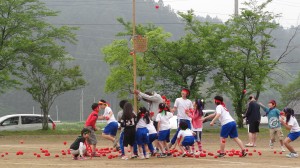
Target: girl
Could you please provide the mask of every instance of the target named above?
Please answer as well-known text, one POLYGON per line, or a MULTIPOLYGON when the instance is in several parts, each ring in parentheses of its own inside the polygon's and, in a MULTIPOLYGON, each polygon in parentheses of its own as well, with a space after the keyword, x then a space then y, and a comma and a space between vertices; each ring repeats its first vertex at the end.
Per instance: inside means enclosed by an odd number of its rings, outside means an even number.
POLYGON ((296 118, 294 116, 294 110, 290 108, 286 108, 282 111, 284 112, 284 116, 286 116, 286 122, 283 121, 285 120, 281 117, 280 116, 280 121, 283 126, 286 127, 287 130, 290 130, 290 132, 286 138, 285 137, 284 144, 286 147, 290 152, 290 153, 286 155, 289 158, 297 158, 298 156, 297 152, 294 149, 289 143, 297 139, 300 135, 300 128, 296 118))
POLYGON ((168 141, 169 143, 170 131, 170 123, 169 119, 173 117, 173 113, 171 113, 167 111, 165 111, 166 106, 164 103, 160 103, 159 106, 159 113, 157 116, 156 120, 158 123, 157 132, 158 130, 158 141, 160 150, 162 153, 157 156, 161 158, 172 155, 170 153, 169 147, 167 144, 168 141), (166 155, 166 151, 167 149, 167 153, 166 155))
POLYGON ((151 123, 150 122, 150 118, 148 112, 147 114, 147 110, 145 107, 141 107, 139 110, 139 114, 138 112, 137 117, 136 136, 136 142, 138 146, 139 158, 142 159, 148 159, 150 158, 148 146, 149 140, 149 132, 147 128, 147 124, 151 123), (143 147, 142 149, 143 145, 146 151, 146 153, 144 156, 143 147))
POLYGON ((73 160, 78 160, 78 156, 79 158, 79 160, 85 160, 85 158, 84 156, 86 152, 86 147, 85 143, 86 143, 90 135, 91 131, 87 128, 83 128, 81 132, 81 136, 78 136, 76 140, 74 141, 70 147, 70 150, 73 156, 73 160))
POLYGON ((179 144, 180 149, 183 154, 182 157, 185 157, 187 155, 188 151, 184 150, 189 148, 189 153, 191 153, 190 146, 193 146, 195 141, 194 135, 193 131, 192 131, 188 128, 188 124, 185 122, 181 122, 179 125, 180 130, 177 137, 177 144, 176 142, 174 148, 176 148, 176 145, 179 144))
MULTIPOLYGON (((193 104, 194 109, 188 110, 186 110, 187 115, 192 119, 192 130, 195 134, 195 140, 197 143, 199 152, 203 151, 202 150, 201 138, 202 132, 202 126, 203 120, 202 120, 204 105, 202 101, 203 100, 198 99, 197 98, 193 104)), ((192 145, 192 151, 194 154, 194 145, 192 145)))
MULTIPOLYGON (((135 142, 136 126, 136 116, 133 111, 133 107, 131 103, 127 102, 124 106, 123 113, 120 123, 121 125, 124 129, 123 146, 127 148, 128 148, 128 145, 130 145, 130 151, 133 151, 133 146, 135 142)), ((125 148, 124 153, 125 154, 122 158, 122 159, 127 160, 128 158, 132 158, 132 155, 127 153, 128 149, 126 150, 125 148)))
MULTIPOLYGON (((152 156, 155 154, 155 150, 153 146, 153 142, 155 141, 155 146, 158 146, 157 141, 156 141, 158 137, 157 135, 157 131, 156 130, 154 124, 152 120, 151 119, 148 125, 147 123, 147 128, 149 132, 149 140, 148 147, 152 156)), ((149 116, 149 112, 147 110, 147 112, 149 116)), ((145 110, 147 109, 142 109, 145 110)))

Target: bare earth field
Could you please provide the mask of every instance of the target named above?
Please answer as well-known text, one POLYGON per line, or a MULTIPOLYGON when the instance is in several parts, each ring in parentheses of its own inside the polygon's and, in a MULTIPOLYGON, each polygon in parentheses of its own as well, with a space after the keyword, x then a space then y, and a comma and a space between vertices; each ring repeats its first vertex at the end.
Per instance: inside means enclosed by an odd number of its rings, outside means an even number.
MULTIPOLYGON (((276 143, 274 149, 269 149, 268 144, 268 135, 260 135, 259 138, 258 147, 254 148, 248 148, 253 154, 253 156, 248 156, 244 158, 240 158, 237 156, 222 158, 215 159, 214 157, 210 156, 199 158, 184 158, 180 157, 158 158, 151 158, 148 160, 133 159, 125 161, 118 158, 110 159, 107 157, 94 158, 83 161, 75 161, 71 159, 71 155, 62 155, 60 150, 66 150, 76 137, 73 135, 33 135, 31 136, 0 136, 0 163, 0 168, 37 168, 41 167, 45 168, 52 167, 59 168, 70 167, 74 168, 81 167, 113 167, 121 168, 126 167, 152 167, 177 168, 182 167, 186 168, 195 167, 226 167, 231 168, 240 167, 247 168, 264 167, 262 168, 270 167, 275 168, 300 167, 300 158, 292 159, 286 158, 285 155, 289 152, 284 152, 283 154, 279 154, 279 143, 276 143), (51 155, 47 157, 40 150, 40 148, 47 149, 51 155), (15 155, 18 150, 23 150, 24 155, 15 155), (253 152, 254 149, 261 152, 262 156, 259 156, 257 152, 253 152), (34 154, 35 153, 41 154, 41 158, 37 158, 34 154), (20 140, 24 140, 24 144, 20 144, 20 140), (66 141, 68 145, 64 145, 63 141, 66 141), (55 157, 56 154, 60 154, 58 158, 55 157), (6 151, 9 155, 5 155, 6 151), (5 157, 1 157, 2 153, 5 157), (276 154, 273 153, 277 150, 276 154)), ((203 133, 203 146, 206 151, 216 153, 219 147, 218 140, 218 133, 203 133)), ((98 137, 99 141, 98 148, 110 147, 111 143, 98 137)), ((227 140, 226 145, 226 150, 238 149, 235 143, 231 140, 227 140)), ((293 143, 297 151, 300 151, 300 139, 293 143)), ((246 143, 246 135, 241 135, 241 139, 246 143)))

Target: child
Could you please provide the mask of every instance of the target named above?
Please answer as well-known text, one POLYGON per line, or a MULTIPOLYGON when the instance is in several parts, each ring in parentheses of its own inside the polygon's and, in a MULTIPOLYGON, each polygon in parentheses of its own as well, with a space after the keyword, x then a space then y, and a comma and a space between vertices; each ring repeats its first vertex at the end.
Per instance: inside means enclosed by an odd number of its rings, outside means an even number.
POLYGON ((275 139, 275 135, 276 133, 278 137, 280 142, 281 147, 281 151, 284 152, 285 150, 283 146, 283 133, 281 127, 280 121, 279 120, 280 112, 276 107, 276 101, 274 100, 270 100, 268 104, 268 107, 270 108, 265 107, 262 103, 259 103, 259 104, 263 109, 268 117, 268 122, 270 134, 270 141, 269 145, 272 150, 274 145, 275 139))
MULTIPOLYGON (((202 119, 204 106, 203 102, 199 99, 196 99, 194 103, 193 102, 194 109, 188 110, 186 111, 189 117, 191 117, 192 121, 192 130, 195 134, 195 140, 197 143, 199 152, 203 151, 202 150, 201 138, 202 132, 202 125, 203 121, 202 119)), ((192 147, 192 151, 194 154, 194 144, 192 147)))
MULTIPOLYGON (((182 122, 186 122, 188 124, 188 128, 191 129, 191 118, 186 114, 185 110, 187 109, 191 109, 193 108, 193 104, 191 100, 188 99, 189 95, 190 95, 190 91, 187 89, 182 89, 181 92, 181 96, 183 97, 175 99, 174 107, 171 111, 173 114, 176 110, 177 112, 177 116, 178 124, 182 122)), ((178 128, 172 139, 170 145, 169 143, 169 147, 170 149, 172 145, 175 144, 177 137, 179 130, 180 132, 179 126, 178 128)))
POLYGON ((294 110, 290 108, 286 108, 283 110, 285 117, 286 115, 286 121, 285 123, 282 117, 280 119, 281 124, 286 127, 287 130, 290 130, 290 132, 286 138, 285 137, 284 144, 286 147, 290 152, 290 153, 286 155, 289 158, 297 158, 298 156, 297 152, 294 149, 289 143, 297 139, 300 135, 300 128, 296 118, 295 118, 294 114, 294 110))
POLYGON ((140 109, 139 107, 139 113, 137 114, 136 137, 136 142, 138 146, 139 156, 140 159, 148 159, 150 158, 148 145, 149 141, 149 132, 147 128, 147 124, 151 123, 150 122, 150 117, 145 107, 141 107, 140 109), (143 145, 146 152, 145 156, 143 150, 143 149, 143 145))
POLYGON ((183 154, 182 157, 185 157, 187 155, 188 151, 184 150, 189 148, 189 153, 191 153, 190 147, 194 145, 195 140, 193 130, 192 132, 189 128, 188 130, 188 124, 185 122, 181 122, 179 125, 180 130, 177 137, 177 144, 176 142, 174 148, 176 148, 176 145, 179 144, 180 149, 183 154), (182 143, 181 141, 182 139, 182 143))
POLYGON ((159 106, 159 113, 157 116, 156 120, 158 123, 158 128, 157 126, 158 134, 158 142, 160 150, 162 153, 157 157, 162 158, 172 155, 170 153, 169 147, 167 144, 168 141, 169 143, 170 133, 170 123, 169 119, 173 117, 173 113, 171 113, 167 111, 165 111, 166 106, 164 103, 160 103, 159 106), (166 151, 167 149, 167 153, 166 155, 166 151))
POLYGON ((89 129, 90 131, 90 133, 88 141, 89 144, 92 145, 92 156, 95 157, 96 155, 96 150, 95 152, 96 148, 97 140, 95 133, 98 129, 96 126, 96 122, 98 118, 99 108, 98 104, 97 103, 93 103, 91 107, 93 111, 91 113, 88 117, 85 124, 85 128, 89 129))
MULTIPOLYGON (((157 134, 157 132, 154 125, 153 121, 150 119, 149 125, 148 123, 147 126, 146 126, 149 132, 149 140, 148 147, 151 153, 151 155, 154 155, 156 151, 155 150, 153 144, 153 142, 157 142, 155 144, 155 146, 158 146, 157 141, 156 141, 158 137, 157 134)), ((147 113, 149 114, 148 110, 147 113)))
MULTIPOLYGON (((122 140, 123 142, 123 146, 127 148, 128 146, 129 144, 130 146, 130 151, 134 152, 133 151, 133 146, 135 142, 136 126, 136 116, 133 112, 133 107, 131 103, 127 102, 124 106, 123 114, 120 121, 121 125, 124 129, 124 135, 122 140)), ((130 158, 132 158, 132 155, 126 154, 128 150, 124 150, 124 155, 121 159, 127 160, 130 158)))
MULTIPOLYGON (((121 109, 118 113, 117 115, 117 119, 120 124, 121 122, 121 118, 122 120, 124 105, 129 101, 125 100, 121 100, 119 103, 119 105, 121 109)), ((121 128, 119 142, 120 147, 121 151, 121 157, 126 155, 125 154, 123 143, 124 133, 124 129, 122 126, 121 128)))
POLYGON ((99 119, 103 120, 107 120, 107 126, 105 127, 103 132, 102 135, 104 138, 109 140, 113 142, 113 147, 117 147, 115 148, 119 149, 118 143, 116 138, 115 137, 117 133, 118 127, 118 123, 115 118, 112 110, 108 105, 105 100, 100 100, 99 103, 100 108, 105 110, 103 116, 99 116, 99 119))
POLYGON ((213 119, 210 124, 212 127, 218 118, 222 126, 221 128, 220 137, 220 152, 218 156, 219 157, 223 157, 226 155, 225 152, 225 139, 229 137, 228 136, 236 142, 241 149, 241 156, 244 157, 248 154, 245 151, 242 141, 238 138, 238 134, 237 130, 236 123, 225 106, 224 102, 223 101, 223 97, 219 96, 215 96, 214 101, 215 101, 216 109, 216 113, 210 115, 204 118, 204 121, 210 118, 214 118, 213 119))
POLYGON ((91 132, 88 128, 83 128, 81 132, 81 136, 78 136, 76 140, 74 141, 70 147, 70 151, 73 156, 74 161, 75 160, 78 160, 78 156, 79 156, 79 160, 83 160, 85 159, 84 155, 86 152, 86 146, 85 144, 88 139, 91 132))

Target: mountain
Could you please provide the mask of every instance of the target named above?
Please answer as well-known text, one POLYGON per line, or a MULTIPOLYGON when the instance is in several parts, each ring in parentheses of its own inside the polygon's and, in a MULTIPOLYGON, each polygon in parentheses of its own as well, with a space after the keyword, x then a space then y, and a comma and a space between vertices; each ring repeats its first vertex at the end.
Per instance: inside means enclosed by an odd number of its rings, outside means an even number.
MULTIPOLYGON (((56 119, 56 105, 58 110, 58 119, 64 121, 79 121, 80 105, 81 98, 83 95, 83 102, 84 120, 91 111, 90 107, 93 102, 101 99, 105 99, 111 104, 113 111, 117 112, 119 109, 116 94, 108 94, 104 93, 104 87, 106 78, 109 74, 109 68, 103 60, 103 56, 100 51, 102 47, 109 44, 114 40, 117 33, 124 29, 115 19, 121 16, 126 21, 131 21, 132 15, 132 0, 43 0, 48 8, 60 12, 57 17, 48 18, 49 22, 58 26, 65 25, 79 27, 80 29, 76 32, 78 41, 76 45, 64 44, 67 50, 75 59, 74 64, 80 65, 88 85, 84 89, 66 93, 58 98, 51 109, 50 114, 55 121, 56 119)), ((136 19, 137 23, 153 23, 164 28, 166 31, 171 32, 174 36, 169 40, 175 40, 184 35, 184 25, 176 13, 172 10, 170 6, 165 6, 162 1, 156 3, 152 0, 137 0, 136 7, 136 19), (159 6, 158 10, 155 5, 159 6)), ((35 113, 41 113, 38 104, 34 102, 29 94, 21 90, 12 89, 0 96, 0 116, 15 113, 32 113, 34 108, 35 113)), ((278 53, 284 50, 284 46, 291 35, 293 29, 283 29, 273 32, 277 38, 276 42, 277 48, 272 51, 272 57, 276 57, 278 53)), ((294 74, 299 70, 299 63, 295 64, 281 66, 281 67, 294 74)), ((221 22, 219 19, 208 16, 202 17, 200 16, 197 18, 203 21, 221 22)), ((271 91, 262 95, 263 99, 268 99, 275 94, 271 91)), ((299 50, 291 54, 290 59, 294 59, 298 60, 299 50)), ((298 38, 296 43, 299 45, 300 41, 298 38)))

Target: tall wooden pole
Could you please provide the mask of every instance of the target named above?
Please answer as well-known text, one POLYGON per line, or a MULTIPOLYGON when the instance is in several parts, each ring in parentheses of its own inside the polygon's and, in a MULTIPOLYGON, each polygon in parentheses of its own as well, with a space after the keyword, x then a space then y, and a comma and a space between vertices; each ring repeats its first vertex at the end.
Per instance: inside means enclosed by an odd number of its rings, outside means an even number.
POLYGON ((239 3, 238 0, 235 0, 234 8, 234 12, 235 16, 238 16, 238 7, 239 3))
MULTIPOLYGON (((134 47, 135 45, 135 40, 134 40, 133 41, 133 78, 134 90, 137 90, 137 86, 136 79, 137 75, 136 68, 137 70, 136 65, 136 52, 134 47)), ((136 20, 135 21, 136 15, 136 0, 133 0, 132 11, 132 39, 133 37, 133 40, 135 36, 135 32, 136 20)), ((134 94, 134 110, 137 114, 137 96, 138 95, 134 94)))

